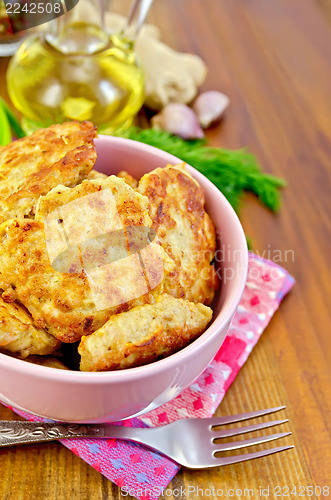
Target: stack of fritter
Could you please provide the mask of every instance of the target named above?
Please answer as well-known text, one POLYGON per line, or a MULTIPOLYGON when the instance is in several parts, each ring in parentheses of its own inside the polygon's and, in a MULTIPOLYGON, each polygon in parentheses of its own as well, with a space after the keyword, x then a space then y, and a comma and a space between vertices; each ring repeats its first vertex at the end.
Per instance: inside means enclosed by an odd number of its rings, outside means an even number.
POLYGON ((139 182, 126 172, 110 177, 92 170, 97 155, 93 141, 97 133, 92 124, 71 122, 52 126, 0 149, 0 349, 37 363, 35 355, 45 356, 60 350, 62 343, 80 342, 78 349, 81 356, 80 370, 91 371, 121 369, 148 363, 177 351, 201 334, 212 318, 211 303, 218 284, 212 261, 215 252, 216 240, 213 223, 204 209, 204 195, 200 186, 182 166, 159 168, 144 176, 139 182))

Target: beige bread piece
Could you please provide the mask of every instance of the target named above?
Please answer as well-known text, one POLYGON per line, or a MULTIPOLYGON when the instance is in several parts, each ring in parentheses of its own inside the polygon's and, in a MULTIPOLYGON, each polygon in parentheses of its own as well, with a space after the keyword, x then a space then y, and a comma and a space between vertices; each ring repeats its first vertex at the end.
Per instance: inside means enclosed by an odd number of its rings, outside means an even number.
POLYGON ((212 310, 208 307, 201 304, 195 304, 182 299, 177 299, 167 294, 161 294, 154 304, 138 306, 128 311, 111 317, 105 325, 91 335, 82 337, 78 350, 81 356, 80 370, 85 371, 98 371, 122 369, 150 363, 160 357, 166 357, 184 347, 191 341, 198 337, 205 329, 212 317, 212 310))
POLYGON ((61 343, 54 337, 41 328, 36 328, 33 323, 32 318, 25 309, 19 303, 6 303, 0 296, 0 350, 18 354, 22 359, 32 354, 45 355, 53 353, 60 347, 61 343))
POLYGON ((211 219, 204 209, 204 194, 200 185, 186 170, 182 165, 158 168, 143 176, 139 183, 137 191, 149 198, 149 211, 156 234, 155 242, 161 245, 170 258, 175 262, 175 269, 166 276, 164 291, 178 298, 184 298, 190 301, 211 304, 218 285, 218 280, 214 267, 211 262, 215 254, 216 246, 216 235, 214 226, 211 219))
POLYGON ((25 217, 33 218, 37 201, 40 196, 45 194, 60 183, 69 186, 74 186, 78 184, 88 175, 96 160, 96 153, 93 141, 96 136, 96 129, 90 122, 68 122, 60 125, 53 125, 46 129, 40 129, 30 136, 12 142, 4 147, 0 148, 0 223, 14 217, 25 217))

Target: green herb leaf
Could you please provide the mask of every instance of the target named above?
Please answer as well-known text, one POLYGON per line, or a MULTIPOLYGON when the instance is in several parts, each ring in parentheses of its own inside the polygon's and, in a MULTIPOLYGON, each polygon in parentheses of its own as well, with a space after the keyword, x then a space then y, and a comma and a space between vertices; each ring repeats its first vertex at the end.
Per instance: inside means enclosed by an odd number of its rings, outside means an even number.
POLYGON ((0 104, 0 145, 3 146, 7 145, 11 140, 11 131, 7 115, 3 107, 1 101, 0 104))
POLYGON ((244 149, 235 151, 218 148, 208 147, 205 141, 198 140, 192 141, 186 141, 167 132, 151 129, 141 129, 132 126, 127 131, 115 133, 114 135, 139 141, 156 147, 176 156, 185 162, 191 165, 211 180, 226 197, 234 208, 238 211, 241 197, 244 191, 250 191, 256 194, 259 198, 270 210, 277 212, 280 205, 280 194, 279 189, 287 185, 284 180, 268 174, 263 173, 255 157, 244 149))
POLYGON ((0 96, 0 105, 3 109, 7 116, 7 119, 15 137, 19 139, 25 137, 26 134, 24 132, 18 120, 12 112, 8 106, 2 98, 0 96))

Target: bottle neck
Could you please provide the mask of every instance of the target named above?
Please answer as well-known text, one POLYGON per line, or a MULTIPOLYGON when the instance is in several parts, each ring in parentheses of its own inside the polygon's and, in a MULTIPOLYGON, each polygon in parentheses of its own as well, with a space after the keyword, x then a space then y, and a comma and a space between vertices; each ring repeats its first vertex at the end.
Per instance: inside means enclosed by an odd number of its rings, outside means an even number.
POLYGON ((107 0, 80 0, 78 4, 71 10, 53 22, 51 28, 46 34, 46 40, 57 50, 65 54, 92 54, 106 48, 109 42, 109 37, 104 27, 104 22, 105 4, 107 0))
POLYGON ((154 0, 134 0, 130 11, 128 17, 126 25, 123 32, 123 37, 128 40, 134 41, 136 39, 143 24, 150 8, 154 0))

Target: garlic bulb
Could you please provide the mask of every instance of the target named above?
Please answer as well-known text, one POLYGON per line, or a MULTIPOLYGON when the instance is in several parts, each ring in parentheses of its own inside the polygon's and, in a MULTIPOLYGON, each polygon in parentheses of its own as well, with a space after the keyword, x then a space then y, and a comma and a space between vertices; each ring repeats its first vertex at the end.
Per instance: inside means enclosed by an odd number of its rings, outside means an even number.
POLYGON ((224 94, 220 92, 216 91, 206 91, 208 92, 201 93, 195 100, 193 104, 193 108, 198 118, 200 124, 204 129, 209 127, 211 124, 216 122, 220 120, 225 110, 228 106, 230 102, 229 98, 224 94))
POLYGON ((200 139, 204 138, 204 134, 199 124, 198 118, 192 109, 183 104, 175 103, 171 103, 164 107, 161 112, 154 116, 151 121, 153 128, 167 131, 184 139, 200 139))

